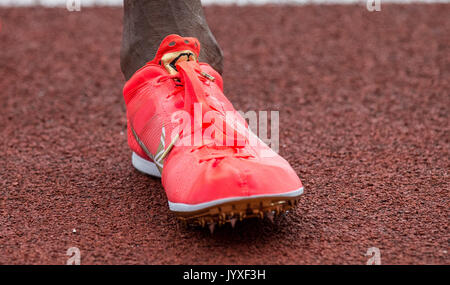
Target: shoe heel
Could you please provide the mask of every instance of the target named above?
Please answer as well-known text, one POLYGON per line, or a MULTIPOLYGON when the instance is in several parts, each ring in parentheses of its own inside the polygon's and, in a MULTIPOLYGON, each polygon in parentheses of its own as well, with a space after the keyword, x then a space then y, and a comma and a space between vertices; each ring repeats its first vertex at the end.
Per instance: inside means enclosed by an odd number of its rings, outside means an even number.
POLYGON ((133 151, 132 156, 132 165, 139 171, 149 175, 157 177, 161 177, 161 175, 155 163, 147 160, 141 157, 133 151))

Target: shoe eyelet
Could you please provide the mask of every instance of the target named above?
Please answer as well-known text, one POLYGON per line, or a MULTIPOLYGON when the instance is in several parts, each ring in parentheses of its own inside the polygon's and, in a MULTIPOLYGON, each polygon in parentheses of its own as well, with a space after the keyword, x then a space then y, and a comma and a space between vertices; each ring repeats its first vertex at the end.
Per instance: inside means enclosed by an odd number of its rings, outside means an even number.
POLYGON ((175 43, 177 42, 173 41, 169 43, 168 46, 171 47, 175 46, 177 44, 175 43))

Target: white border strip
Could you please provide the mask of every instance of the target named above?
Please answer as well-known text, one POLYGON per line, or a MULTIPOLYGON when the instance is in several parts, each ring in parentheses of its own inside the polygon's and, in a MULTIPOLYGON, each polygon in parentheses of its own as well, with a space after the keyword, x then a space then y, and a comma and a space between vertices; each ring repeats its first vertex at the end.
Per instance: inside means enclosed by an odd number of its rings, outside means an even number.
POLYGON ((295 197, 299 196, 303 193, 304 187, 299 188, 299 189, 289 192, 278 194, 268 194, 248 196, 233 197, 221 199, 203 203, 191 205, 192 204, 177 203, 173 203, 169 201, 169 207, 171 211, 180 212, 191 212, 201 210, 213 206, 224 203, 235 201, 239 201, 257 198, 272 197, 276 198, 279 197, 295 197))
MULTIPOLYGON (((202 0, 202 3, 206 5, 213 4, 228 5, 232 4, 243 5, 252 5, 275 4, 297 4, 301 5, 310 4, 362 4, 366 4, 368 0, 202 0)), ((450 3, 450 0, 381 0, 381 3, 442 3, 450 3)))
MULTIPOLYGON (((298 5, 313 4, 353 4, 357 3, 361 4, 365 4, 368 0, 202 0, 203 5, 252 5, 275 4, 294 4, 298 5)), ((66 7, 66 0, 0 0, 0 6, 33 6, 56 7, 66 7)), ((98 6, 114 6, 119 7, 123 5, 123 0, 79 0, 81 4, 81 7, 98 6)), ((450 0, 381 0, 381 3, 402 3, 406 4, 413 3, 450 3, 450 0)))

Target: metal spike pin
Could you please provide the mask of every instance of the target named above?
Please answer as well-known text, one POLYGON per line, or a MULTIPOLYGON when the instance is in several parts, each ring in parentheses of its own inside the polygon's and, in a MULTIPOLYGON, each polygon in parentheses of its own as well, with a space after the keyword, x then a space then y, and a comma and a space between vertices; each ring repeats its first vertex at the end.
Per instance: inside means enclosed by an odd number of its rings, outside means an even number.
POLYGON ((271 211, 266 213, 266 217, 273 223, 274 223, 274 211, 271 211))
POLYGON ((259 211, 258 215, 261 220, 264 218, 264 213, 261 209, 261 211, 259 211))
POLYGON ((232 218, 230 221, 230 223, 232 227, 233 228, 234 228, 236 224, 237 218, 232 218))
POLYGON ((215 227, 215 223, 214 222, 210 224, 209 227, 211 234, 215 233, 214 232, 215 227))

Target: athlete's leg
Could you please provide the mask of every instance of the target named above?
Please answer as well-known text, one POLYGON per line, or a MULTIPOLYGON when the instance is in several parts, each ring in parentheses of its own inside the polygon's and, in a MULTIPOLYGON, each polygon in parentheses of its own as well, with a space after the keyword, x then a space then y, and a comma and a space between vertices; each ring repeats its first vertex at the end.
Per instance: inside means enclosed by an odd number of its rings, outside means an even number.
POLYGON ((209 28, 204 15, 200 0, 124 0, 123 38, 121 52, 121 68, 124 75, 127 80, 133 75, 133 73, 154 57, 158 47, 163 38, 170 34, 177 34, 187 37, 194 37, 198 38, 202 46, 199 60, 207 62, 220 73, 222 72, 222 52, 209 28))

